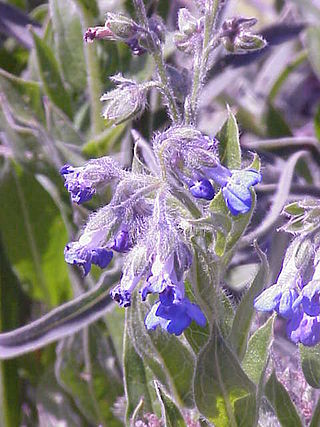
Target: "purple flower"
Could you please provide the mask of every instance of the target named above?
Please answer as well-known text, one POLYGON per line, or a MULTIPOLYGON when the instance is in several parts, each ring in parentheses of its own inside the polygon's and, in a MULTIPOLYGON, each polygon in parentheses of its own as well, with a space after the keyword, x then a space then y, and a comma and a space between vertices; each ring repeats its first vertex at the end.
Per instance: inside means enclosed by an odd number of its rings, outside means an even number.
POLYGON ((192 256, 188 248, 183 244, 181 244, 178 251, 173 251, 164 262, 157 253, 153 262, 151 269, 151 273, 141 291, 140 290, 143 302, 149 293, 161 293, 169 286, 174 287, 176 295, 182 298, 184 294, 184 285, 183 276, 185 271, 190 267, 192 260, 192 256))
POLYGON ((96 192, 96 187, 100 184, 105 184, 109 182, 114 178, 119 178, 123 172, 118 164, 110 157, 107 156, 96 159, 92 159, 83 166, 75 168, 68 164, 64 165, 60 170, 60 174, 65 177, 65 187, 71 195, 71 198, 74 203, 80 204, 90 200, 96 192))
POLYGON ((284 318, 288 318, 292 317, 294 310, 294 304, 298 296, 298 291, 294 288, 282 288, 280 284, 276 284, 263 291, 257 298, 256 296, 254 303, 255 310, 267 312, 274 310, 284 318))
POLYGON ((163 292, 159 294, 159 301, 155 303, 145 319, 145 325, 148 330, 154 330, 159 326, 171 334, 179 335, 190 325, 193 320, 201 326, 204 327, 206 324, 206 318, 199 307, 195 304, 192 303, 185 297, 181 299, 177 295, 174 287, 168 286, 163 292))
POLYGON ((112 251, 108 251, 107 249, 99 247, 93 249, 89 249, 80 245, 79 242, 72 242, 66 245, 64 253, 66 262, 72 264, 76 264, 82 267, 84 271, 85 276, 89 273, 91 269, 91 265, 94 264, 98 266, 102 269, 108 266, 112 259, 113 255, 112 251))
POLYGON ((122 226, 122 227, 115 236, 113 244, 111 245, 111 249, 121 253, 127 252, 130 248, 130 244, 129 233, 126 226, 122 226))
POLYGON ((260 183, 262 178, 260 173, 253 169, 243 170, 230 170, 222 165, 218 165, 214 167, 207 167, 203 168, 203 172, 208 179, 212 179, 216 183, 221 186, 224 199, 230 211, 233 215, 244 214, 250 211, 252 204, 252 197, 250 187, 260 183))
POLYGON ((215 193, 213 188, 209 180, 202 178, 193 182, 189 187, 189 189, 192 195, 197 198, 201 198, 207 200, 212 200, 214 196, 215 193))
POLYGON ((92 183, 89 181, 81 178, 81 174, 83 170, 82 168, 74 168, 67 164, 61 168, 60 173, 65 179, 65 186, 67 190, 71 195, 71 198, 74 203, 81 204, 91 199, 95 193, 95 189, 92 187, 92 183))
POLYGON ((302 312, 304 311, 298 310, 295 314, 287 323, 287 334, 290 339, 295 343, 299 342, 306 346, 314 346, 320 342, 320 316, 310 316, 302 312))

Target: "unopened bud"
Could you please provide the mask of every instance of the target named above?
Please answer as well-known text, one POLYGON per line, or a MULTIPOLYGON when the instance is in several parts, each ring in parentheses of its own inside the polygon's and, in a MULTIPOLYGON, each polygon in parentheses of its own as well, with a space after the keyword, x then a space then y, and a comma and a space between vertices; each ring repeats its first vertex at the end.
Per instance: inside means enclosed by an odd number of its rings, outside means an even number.
POLYGON ((234 18, 226 20, 223 24, 221 29, 220 38, 222 43, 226 50, 233 53, 240 54, 263 49, 267 44, 266 40, 261 36, 251 33, 250 28, 256 24, 257 20, 254 18, 243 18, 234 18))
POLYGON ((116 76, 112 79, 118 83, 118 87, 115 89, 103 95, 100 100, 107 102, 103 110, 102 115, 108 121, 117 125, 132 118, 136 117, 144 111, 146 104, 146 96, 147 88, 141 84, 138 84, 133 81, 124 79, 120 76, 116 76))
POLYGON ((201 41, 201 35, 203 27, 203 23, 202 19, 198 20, 185 8, 180 8, 178 16, 178 24, 179 32, 175 32, 174 39, 175 43, 178 49, 186 53, 192 53, 194 50, 198 42, 201 41))

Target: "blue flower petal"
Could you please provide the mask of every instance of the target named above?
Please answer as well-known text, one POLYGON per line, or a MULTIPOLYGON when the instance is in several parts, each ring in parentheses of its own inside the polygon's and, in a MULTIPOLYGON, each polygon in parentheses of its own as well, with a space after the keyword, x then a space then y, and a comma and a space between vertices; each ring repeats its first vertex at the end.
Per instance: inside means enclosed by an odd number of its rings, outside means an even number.
POLYGON ((297 299, 298 295, 297 291, 294 289, 286 289, 282 294, 280 300, 279 305, 277 308, 278 313, 283 317, 286 318, 291 318, 293 314, 293 304, 296 299, 297 299))
POLYGON ((190 326, 192 320, 189 316, 185 315, 186 316, 181 316, 174 319, 170 321, 166 327, 167 332, 171 334, 175 334, 177 336, 181 335, 186 328, 190 326))
POLYGON ((222 193, 228 207, 231 213, 236 216, 239 214, 244 214, 250 211, 252 202, 251 198, 251 194, 249 190, 245 188, 239 186, 239 190, 237 194, 235 194, 235 187, 232 188, 232 192, 228 185, 228 187, 223 188, 222 193))
POLYGON ((200 179, 191 184, 189 188, 189 189, 193 196, 197 198, 201 198, 207 200, 212 200, 214 196, 215 193, 213 188, 210 182, 206 179, 200 179))
POLYGON ((200 326, 205 327, 207 322, 206 318, 198 305, 192 303, 186 299, 185 298, 187 308, 187 312, 191 319, 195 321, 200 326))
POLYGON ((116 235, 114 241, 114 242, 111 248, 116 251, 122 253, 126 252, 128 251, 130 247, 129 234, 127 230, 125 229, 121 229, 116 235))
POLYGON ((102 269, 107 267, 111 261, 113 257, 113 252, 107 250, 103 248, 92 249, 92 263, 98 266, 102 269))
POLYGON ((157 328, 157 326, 161 326, 165 330, 169 323, 169 321, 162 318, 156 315, 156 313, 160 304, 160 300, 158 303, 154 304, 150 311, 146 316, 144 321, 145 325, 148 330, 153 330, 157 328))
POLYGON ((248 188, 257 184, 261 182, 262 178, 262 175, 257 171, 253 169, 250 169, 246 170, 232 170, 232 179, 235 183, 240 184, 248 188))

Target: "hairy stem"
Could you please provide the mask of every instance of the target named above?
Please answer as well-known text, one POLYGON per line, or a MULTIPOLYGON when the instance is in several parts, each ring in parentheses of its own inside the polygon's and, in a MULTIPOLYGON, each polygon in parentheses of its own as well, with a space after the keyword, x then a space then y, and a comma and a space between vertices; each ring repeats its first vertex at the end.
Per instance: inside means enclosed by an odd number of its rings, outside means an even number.
POLYGON ((207 66, 210 53, 213 47, 211 37, 214 27, 219 9, 219 0, 211 0, 206 9, 202 45, 198 47, 194 60, 193 72, 194 72, 191 92, 185 103, 185 120, 187 124, 195 123, 197 119, 198 105, 198 99, 200 95, 201 88, 207 72, 207 66))
MULTIPOLYGON (((95 135, 103 131, 105 127, 101 115, 101 107, 100 100, 103 90, 100 74, 99 63, 96 51, 96 47, 92 44, 87 44, 84 46, 84 50, 87 72, 87 79, 89 92, 92 133, 95 135)), ((82 24, 83 30, 87 29, 93 23, 93 18, 86 8, 82 4, 80 0, 76 0, 77 5, 81 13, 82 24)))
POLYGON ((165 96, 170 116, 175 123, 181 122, 181 115, 178 108, 175 98, 174 93, 166 70, 166 66, 163 54, 161 43, 154 37, 150 31, 149 26, 148 20, 143 0, 133 0, 139 22, 147 31, 151 36, 149 40, 150 53, 152 55, 156 65, 164 96, 165 96))

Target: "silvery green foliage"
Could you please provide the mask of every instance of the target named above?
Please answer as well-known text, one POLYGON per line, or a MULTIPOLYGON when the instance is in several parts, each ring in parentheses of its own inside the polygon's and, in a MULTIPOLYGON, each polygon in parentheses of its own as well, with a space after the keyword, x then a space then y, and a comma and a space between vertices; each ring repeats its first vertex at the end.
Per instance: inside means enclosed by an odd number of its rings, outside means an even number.
MULTIPOLYGON (((52 190, 50 171, 59 168, 73 205, 73 216, 78 230, 72 229, 70 205, 66 203, 66 194, 53 196, 69 228, 69 244, 64 232, 65 260, 72 268, 75 298, 26 326, 0 335, 0 358, 7 359, 38 349, 59 339, 55 372, 60 395, 69 394, 73 399, 73 406, 66 400, 67 418, 83 424, 149 426, 233 426, 255 426, 277 417, 282 425, 300 425, 299 415, 274 371, 270 376, 274 315, 257 328, 255 309, 268 312, 274 310, 288 322, 288 337, 300 346, 303 370, 310 386, 320 388, 319 350, 316 345, 320 339, 319 278, 319 203, 315 200, 300 200, 287 206, 284 211, 290 220, 281 229, 294 234, 277 281, 270 284, 267 256, 256 243, 250 250, 258 227, 253 216, 257 208, 255 187, 262 179, 259 157, 251 152, 242 155, 237 120, 229 107, 225 124, 216 134, 199 131, 199 100, 219 45, 234 54, 245 55, 262 50, 266 45, 265 39, 251 31, 255 18, 224 18, 225 2, 216 0, 196 1, 193 9, 180 8, 173 38, 175 47, 191 58, 192 67, 188 70, 166 64, 166 37, 168 32, 163 21, 142 0, 134 0, 135 15, 107 12, 104 26, 87 28, 84 38, 91 50, 80 51, 79 61, 87 61, 92 121, 95 134, 82 150, 92 158, 86 161, 80 156, 77 144, 84 119, 77 115, 78 131, 71 122, 73 100, 66 88, 78 86, 70 79, 70 70, 62 77, 55 57, 49 48, 50 34, 45 41, 32 33, 45 94, 51 99, 44 111, 41 106, 42 87, 35 82, 27 84, 2 75, 13 85, 21 85, 26 95, 34 93, 33 113, 19 109, 15 119, 5 97, 2 121, 8 126, 16 119, 29 126, 28 138, 37 133, 44 141, 36 155, 37 179, 28 182, 37 195, 38 184, 52 190), (135 141, 132 164, 125 166, 106 154, 104 144, 111 145, 122 137, 127 124, 135 126, 143 114, 148 114, 148 101, 157 91, 160 95, 169 119, 146 141, 135 128, 132 132, 135 141), (128 75, 126 71, 109 77, 112 88, 101 96, 97 75, 98 64, 93 53, 97 43, 107 43, 111 51, 117 42, 120 53, 124 43, 133 55, 153 58, 152 64, 144 74, 128 75), (246 276, 240 302, 227 285, 232 274, 238 277, 242 246, 253 260, 245 266, 246 276), (109 129, 96 136, 103 129, 100 115, 99 96, 103 118, 109 129), (45 126, 51 127, 56 143, 52 143, 45 126), (103 271, 96 284, 89 289, 99 272, 103 271), (39 117, 41 124, 34 126, 34 116, 39 117), (47 165, 41 161, 46 155, 50 160, 47 165), (60 87, 61 97, 57 96, 55 87, 60 87), (120 393, 126 398, 115 402, 120 393), (72 414, 77 407, 81 416, 72 414), (62 158, 69 161, 62 168, 62 158), (313 346, 309 353, 304 346, 313 346)), ((270 218, 261 225, 263 234, 278 216, 279 206, 287 196, 296 164, 306 153, 298 152, 291 157, 280 180, 279 196, 271 210, 270 218), (288 186, 283 181, 285 176, 290 177, 288 186)), ((72 16, 66 23, 58 2, 51 0, 55 28, 61 27, 59 43, 64 71, 72 58, 70 47, 67 58, 63 55, 64 36, 73 25, 72 16)), ((83 22, 90 26, 98 12, 95 2, 77 1, 83 22)), ((40 399, 39 418, 49 420, 51 403, 40 399)), ((5 145, 10 154, 18 152, 22 139, 18 125, 15 145, 5 145)), ((23 188, 23 176, 16 166, 12 180, 23 188)), ((79 19, 74 27, 80 44, 79 19)), ((20 163, 29 162, 26 155, 20 163)), ((28 152, 34 153, 31 142, 28 152)), ((76 91, 73 98, 82 97, 76 91)), ((38 280, 44 286, 40 272, 38 280)))

